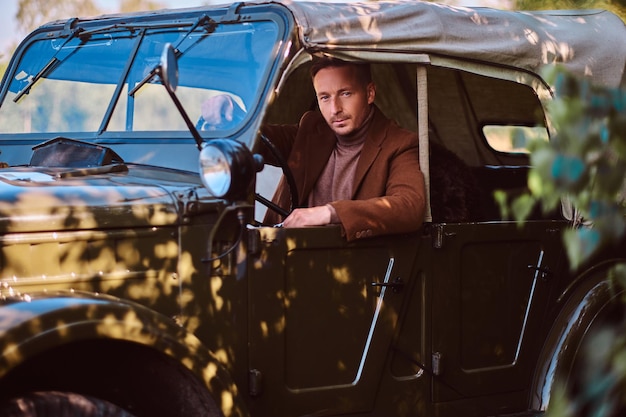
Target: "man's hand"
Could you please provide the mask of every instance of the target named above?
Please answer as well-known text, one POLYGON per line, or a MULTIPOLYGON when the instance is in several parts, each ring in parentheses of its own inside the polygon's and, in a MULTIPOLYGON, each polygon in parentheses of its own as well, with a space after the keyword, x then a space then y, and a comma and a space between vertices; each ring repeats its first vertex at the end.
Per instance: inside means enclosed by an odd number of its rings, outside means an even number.
POLYGON ((201 106, 201 115, 207 125, 216 126, 224 122, 228 122, 233 121, 234 103, 230 96, 224 94, 214 96, 204 101, 201 106))
POLYGON ((284 220, 283 227, 297 227, 310 226, 327 225, 331 223, 331 210, 327 205, 309 208, 304 208, 294 209, 290 215, 284 220))

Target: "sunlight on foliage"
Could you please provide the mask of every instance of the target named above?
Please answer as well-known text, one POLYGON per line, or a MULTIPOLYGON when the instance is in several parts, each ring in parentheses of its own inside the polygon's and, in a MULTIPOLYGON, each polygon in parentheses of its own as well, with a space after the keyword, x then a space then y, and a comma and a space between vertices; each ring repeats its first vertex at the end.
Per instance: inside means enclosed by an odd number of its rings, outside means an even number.
MULTIPOLYGON (((552 68, 545 76, 550 84, 555 85, 554 99, 546 105, 552 128, 552 136, 549 142, 516 135, 511 139, 518 145, 523 144, 530 152, 532 169, 528 179, 529 194, 510 200, 504 192, 495 195, 502 208, 503 214, 521 221, 527 218, 533 207, 538 204, 544 212, 558 209, 562 203, 565 212, 571 211, 572 227, 563 232, 563 239, 572 271, 577 269, 601 250, 616 244, 624 237, 626 226, 626 90, 602 88, 591 84, 589 80, 576 79, 559 68, 552 68)), ((617 416, 624 408, 622 391, 626 383, 626 337, 623 333, 625 318, 620 316, 588 337, 576 373, 580 373, 580 379, 574 384, 570 381, 553 392, 548 417, 588 416, 601 417, 617 416)), ((618 264, 609 271, 614 293, 619 295, 626 287, 626 264, 618 264)))
MULTIPOLYGON (((558 208, 564 198, 575 207, 574 227, 564 235, 571 267, 576 268, 601 248, 616 242, 624 233, 626 227, 624 198, 626 170, 626 90, 601 88, 593 85, 587 80, 578 80, 558 68, 553 68, 545 77, 555 84, 555 99, 546 104, 555 133, 549 142, 516 136, 512 139, 517 143, 526 142, 526 147, 530 150, 532 170, 527 181, 531 193, 513 200, 503 212, 521 221, 526 218, 535 204, 539 204, 544 211, 548 212, 558 208)), ((506 202, 506 196, 498 195, 498 200, 502 203, 506 202)))

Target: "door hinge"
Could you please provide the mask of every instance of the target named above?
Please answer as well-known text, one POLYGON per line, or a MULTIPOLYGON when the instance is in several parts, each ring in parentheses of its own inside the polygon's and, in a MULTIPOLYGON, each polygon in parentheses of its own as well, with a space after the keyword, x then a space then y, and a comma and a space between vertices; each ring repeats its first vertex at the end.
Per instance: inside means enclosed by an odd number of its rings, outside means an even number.
POLYGON ((250 369, 249 372, 249 392, 251 396, 258 396, 262 394, 263 388, 263 380, 262 373, 257 369, 250 369))
POLYGON ((442 360, 442 356, 440 352, 433 352, 431 362, 432 360, 431 368, 432 366, 432 371, 433 375, 438 376, 440 376, 442 372, 442 366, 441 362, 442 360))
POLYGON ((259 229, 248 229, 248 253, 252 255, 258 255, 261 251, 261 235, 259 229))
POLYGON ((440 224, 437 224, 432 227, 432 238, 433 236, 432 244, 435 249, 440 249, 443 247, 445 238, 452 237, 456 235, 455 231, 446 233, 444 230, 444 225, 440 224))

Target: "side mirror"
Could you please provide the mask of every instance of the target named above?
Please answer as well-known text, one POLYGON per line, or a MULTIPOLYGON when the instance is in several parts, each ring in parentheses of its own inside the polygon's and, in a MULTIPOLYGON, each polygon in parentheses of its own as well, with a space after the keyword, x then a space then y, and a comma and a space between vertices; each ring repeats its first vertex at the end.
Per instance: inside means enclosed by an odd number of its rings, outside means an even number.
POLYGON ((193 123, 189 118, 175 92, 178 85, 179 78, 177 57, 175 48, 168 42, 164 47, 160 59, 160 63, 143 78, 133 89, 129 91, 128 95, 133 96, 144 84, 148 82, 157 74, 160 78, 162 83, 179 111, 196 142, 198 150, 202 150, 203 140, 193 123))
POLYGON ((175 48, 168 42, 163 49, 158 67, 156 68, 156 72, 160 78, 163 84, 184 120, 189 130, 193 136, 196 142, 198 150, 202 150, 203 140, 175 93, 179 79, 179 75, 177 58, 175 48))
POLYGON ((161 55, 160 62, 159 74, 164 85, 169 91, 174 92, 176 91, 178 84, 178 64, 174 47, 168 42, 165 46, 161 55))

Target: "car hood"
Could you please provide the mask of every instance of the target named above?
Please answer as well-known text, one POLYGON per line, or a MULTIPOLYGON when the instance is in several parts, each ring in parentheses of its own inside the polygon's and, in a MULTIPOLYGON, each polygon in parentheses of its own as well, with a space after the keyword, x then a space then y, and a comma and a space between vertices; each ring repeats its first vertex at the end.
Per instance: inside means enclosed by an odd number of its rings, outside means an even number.
POLYGON ((178 209, 178 196, 189 195, 189 190, 201 186, 198 175, 184 172, 152 167, 118 165, 93 169, 43 169, 21 167, 0 169, 0 195, 4 196, 0 204, 0 229, 2 233, 76 230, 88 230, 108 228, 163 226, 177 224, 180 217, 178 209))

